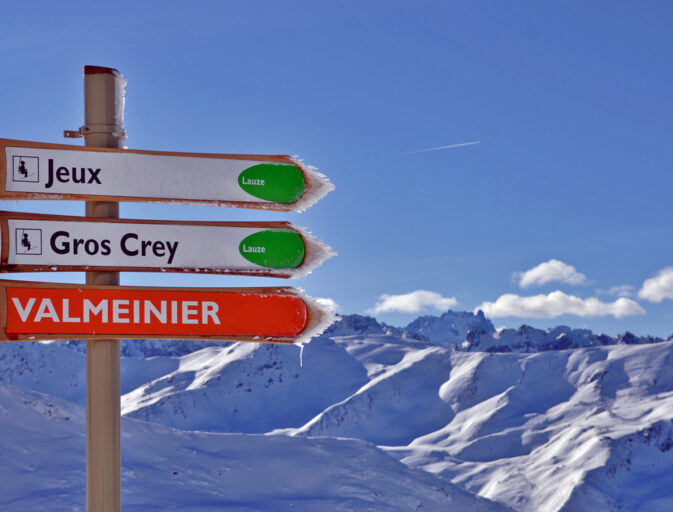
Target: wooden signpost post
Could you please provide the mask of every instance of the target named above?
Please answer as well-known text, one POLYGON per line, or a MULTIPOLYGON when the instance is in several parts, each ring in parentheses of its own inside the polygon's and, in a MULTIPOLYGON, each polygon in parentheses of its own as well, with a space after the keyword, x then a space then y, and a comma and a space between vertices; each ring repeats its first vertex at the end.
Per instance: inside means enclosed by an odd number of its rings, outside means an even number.
MULTIPOLYGON (((120 368, 120 344, 118 338, 87 339, 86 346, 86 506, 88 512, 121 512, 121 437, 120 396, 121 385, 120 368)), ((86 134, 84 143, 88 146, 107 148, 122 148, 126 137, 123 125, 124 88, 127 83, 117 70, 109 68, 84 66, 84 109, 85 125, 81 128, 86 134)), ((85 213, 88 218, 117 218, 119 214, 118 202, 102 201, 86 201, 85 213)), ((86 272, 86 284, 119 286, 119 272, 86 272)))
POLYGON ((289 288, 168 288, 119 286, 119 271, 195 272, 301 278, 333 255, 332 250, 301 229, 284 222, 180 222, 118 219, 118 201, 172 202, 287 211, 303 211, 334 188, 325 176, 289 156, 176 153, 124 149, 123 108, 125 79, 113 68, 84 66, 85 125, 76 131, 65 131, 65 137, 84 137, 86 147, 0 139, 0 199, 86 200, 86 217, 0 212, 0 272, 86 270, 86 286, 0 280, 0 341, 22 341, 51 339, 86 339, 87 512, 119 512, 121 491, 120 402, 120 360, 119 339, 197 339, 283 343, 301 343, 322 332, 333 320, 333 314, 299 291, 289 288))

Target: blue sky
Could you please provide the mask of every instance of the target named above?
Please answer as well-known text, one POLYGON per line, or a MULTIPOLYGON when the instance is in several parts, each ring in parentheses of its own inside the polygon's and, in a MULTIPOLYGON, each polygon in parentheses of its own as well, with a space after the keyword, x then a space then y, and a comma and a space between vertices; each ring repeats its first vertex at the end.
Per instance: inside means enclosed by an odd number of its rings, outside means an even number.
MULTIPOLYGON (((197 152, 296 154, 328 175, 337 189, 303 214, 287 214, 185 206, 121 204, 122 217, 209 220, 287 220, 306 228, 340 253, 308 277, 290 282, 258 278, 123 273, 123 284, 214 286, 294 285, 314 296, 333 298, 342 313, 375 313, 380 320, 402 326, 420 314, 438 314, 449 307, 464 311, 484 306, 496 326, 565 324, 610 333, 631 332, 667 336, 673 333, 673 247, 671 208, 673 145, 673 5, 666 1, 629 2, 365 1, 309 1, 115 2, 113 11, 96 2, 4 2, 0 8, 0 44, 4 61, 0 137, 62 143, 62 131, 82 126, 82 65, 114 66, 127 78, 126 121, 129 148, 197 152), (470 142, 478 144, 422 151, 470 142)), ((21 202, 3 208, 54 213, 83 214, 81 203, 21 202)), ((46 280, 60 277, 50 274, 29 277, 46 280)), ((61 280, 81 280, 82 276, 67 274, 61 280)))

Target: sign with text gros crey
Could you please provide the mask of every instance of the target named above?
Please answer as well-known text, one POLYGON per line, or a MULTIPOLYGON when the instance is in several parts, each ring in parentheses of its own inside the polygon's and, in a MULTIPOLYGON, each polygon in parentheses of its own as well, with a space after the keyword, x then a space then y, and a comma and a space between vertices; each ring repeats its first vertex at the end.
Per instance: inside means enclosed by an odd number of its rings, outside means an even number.
POLYGON ((327 178, 289 156, 273 155, 230 155, 162 152, 84 147, 0 139, 0 197, 19 199, 71 199, 125 201, 170 201, 289 211, 302 211, 334 188, 327 178))
POLYGON ((0 212, 0 231, 2 238, 0 257, 0 272, 29 271, 73 271, 102 270, 195 272, 284 277, 299 277, 307 274, 333 254, 330 248, 304 231, 285 222, 200 222, 116 220, 4 212, 0 212))
POLYGON ((67 285, 10 281, 0 281, 0 336, 2 341, 71 338, 92 339, 110 337, 120 338, 201 339, 293 343, 303 341, 318 333, 331 322, 331 318, 309 298, 290 288, 251 288, 247 289, 209 288, 196 289, 67 285))

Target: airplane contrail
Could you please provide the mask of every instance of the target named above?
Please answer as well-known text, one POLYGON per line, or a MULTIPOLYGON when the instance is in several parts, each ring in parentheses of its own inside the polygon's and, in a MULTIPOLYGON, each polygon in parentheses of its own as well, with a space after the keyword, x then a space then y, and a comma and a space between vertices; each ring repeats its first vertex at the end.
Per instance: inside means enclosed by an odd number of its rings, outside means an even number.
POLYGON ((410 151, 404 154, 411 154, 425 152, 435 151, 454 148, 472 145, 478 144, 482 141, 470 141, 472 142, 467 142, 455 144, 434 147, 416 150, 410 151))

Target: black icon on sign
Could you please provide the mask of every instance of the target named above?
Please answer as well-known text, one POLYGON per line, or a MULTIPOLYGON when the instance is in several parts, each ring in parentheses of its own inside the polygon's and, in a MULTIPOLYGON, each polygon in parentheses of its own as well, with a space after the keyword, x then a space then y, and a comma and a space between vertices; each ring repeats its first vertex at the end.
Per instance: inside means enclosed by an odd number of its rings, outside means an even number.
POLYGON ((13 156, 13 172, 12 179, 16 182, 39 182, 39 157, 23 156, 13 156))
POLYGON ((16 239, 16 254, 25 255, 42 255, 42 229, 17 228, 15 229, 16 239))

